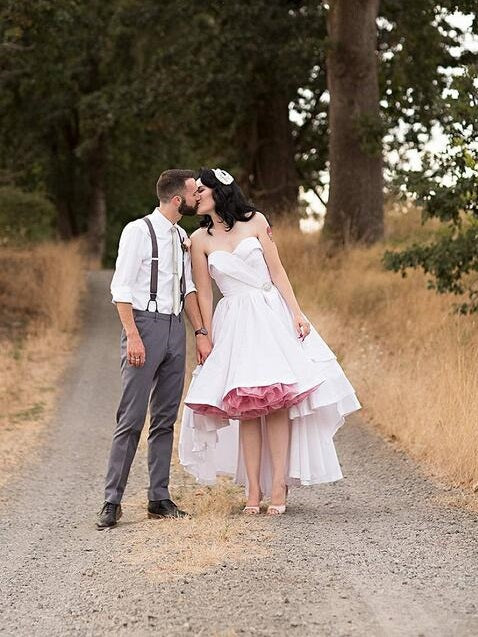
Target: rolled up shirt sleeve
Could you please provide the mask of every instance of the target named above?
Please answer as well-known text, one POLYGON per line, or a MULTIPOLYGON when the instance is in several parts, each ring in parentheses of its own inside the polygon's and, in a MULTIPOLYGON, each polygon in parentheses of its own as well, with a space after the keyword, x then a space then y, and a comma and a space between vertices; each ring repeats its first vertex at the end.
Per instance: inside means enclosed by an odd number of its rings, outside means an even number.
MULTIPOLYGON (((196 292, 196 288, 192 276, 192 268, 190 252, 189 250, 184 253, 184 266, 185 288, 185 296, 192 292, 196 292)), ((183 243, 188 237, 186 232, 182 227, 179 230, 183 243)))
POLYGON ((147 237, 140 227, 133 222, 125 226, 120 238, 115 270, 110 286, 113 303, 121 302, 128 303, 133 303, 133 290, 145 253, 145 243, 147 237))
POLYGON ((192 276, 192 270, 191 257, 189 251, 185 255, 185 259, 184 263, 185 269, 185 296, 192 292, 196 292, 196 288, 192 276))

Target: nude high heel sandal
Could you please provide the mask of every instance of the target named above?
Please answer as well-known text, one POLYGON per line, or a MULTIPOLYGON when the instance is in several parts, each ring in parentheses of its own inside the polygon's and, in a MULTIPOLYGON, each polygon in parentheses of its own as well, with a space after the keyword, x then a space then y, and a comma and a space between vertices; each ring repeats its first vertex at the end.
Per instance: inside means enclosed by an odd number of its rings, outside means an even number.
POLYGON ((260 506, 245 506, 242 511, 243 514, 248 515, 255 515, 260 514, 260 506))
POLYGON ((267 509, 267 515, 273 516, 276 515, 281 515, 285 513, 286 511, 286 506, 285 504, 283 505, 269 505, 267 509))
POLYGON ((260 500, 261 502, 263 496, 261 492, 259 495, 259 505, 247 505, 243 508, 242 513, 246 515, 256 515, 260 514, 260 500))
MULTIPOLYGON (((274 505, 272 504, 268 506, 267 511, 267 515, 271 515, 271 516, 284 514, 286 511, 286 504, 278 505, 274 505)), ((285 491, 285 498, 287 498, 288 492, 288 487, 286 484, 285 491)))

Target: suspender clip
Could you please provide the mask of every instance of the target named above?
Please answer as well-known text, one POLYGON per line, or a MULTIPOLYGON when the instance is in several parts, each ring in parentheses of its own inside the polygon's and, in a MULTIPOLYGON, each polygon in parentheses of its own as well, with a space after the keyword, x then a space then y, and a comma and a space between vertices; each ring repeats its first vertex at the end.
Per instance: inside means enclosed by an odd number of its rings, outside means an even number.
POLYGON ((146 310, 149 311, 153 311, 151 310, 150 309, 150 304, 153 303, 154 303, 154 310, 152 310, 156 313, 158 313, 158 309, 157 300, 154 298, 150 298, 148 302, 146 310))

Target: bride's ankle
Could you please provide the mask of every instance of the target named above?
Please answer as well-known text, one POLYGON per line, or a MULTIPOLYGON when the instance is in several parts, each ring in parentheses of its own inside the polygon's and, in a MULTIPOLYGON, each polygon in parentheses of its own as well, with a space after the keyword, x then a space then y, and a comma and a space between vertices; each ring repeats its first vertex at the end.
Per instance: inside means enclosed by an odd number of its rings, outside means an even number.
POLYGON ((258 488, 249 488, 247 498, 247 502, 250 503, 259 503, 261 499, 262 494, 261 493, 260 487, 256 487, 258 488))
POLYGON ((280 491, 281 490, 283 491, 287 489, 287 486, 285 480, 281 480, 276 482, 274 481, 272 484, 272 489, 273 491, 278 490, 280 491))
POLYGON ((286 496, 287 496, 288 488, 285 482, 281 481, 273 484, 271 492, 272 501, 283 499, 285 500, 286 496))

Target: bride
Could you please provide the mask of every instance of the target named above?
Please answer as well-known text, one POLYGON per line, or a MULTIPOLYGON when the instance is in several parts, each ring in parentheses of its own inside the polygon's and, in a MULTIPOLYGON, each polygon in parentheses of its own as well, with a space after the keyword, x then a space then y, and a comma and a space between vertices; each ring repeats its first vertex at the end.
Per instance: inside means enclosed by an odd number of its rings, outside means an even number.
POLYGON ((302 313, 282 263, 267 218, 248 203, 231 175, 222 169, 201 169, 197 183, 200 200, 197 213, 203 217, 199 229, 192 234, 191 254, 194 280, 205 329, 211 336, 212 352, 195 371, 185 399, 179 449, 181 464, 202 483, 213 484, 219 474, 233 475, 237 483, 246 485, 247 503, 244 513, 259 514, 261 499, 270 496, 269 515, 285 513, 288 485, 308 485, 339 480, 342 475, 333 442, 333 436, 348 414, 361 408, 353 388, 345 376, 333 353, 302 313), (212 278, 223 295, 213 314, 212 278))

